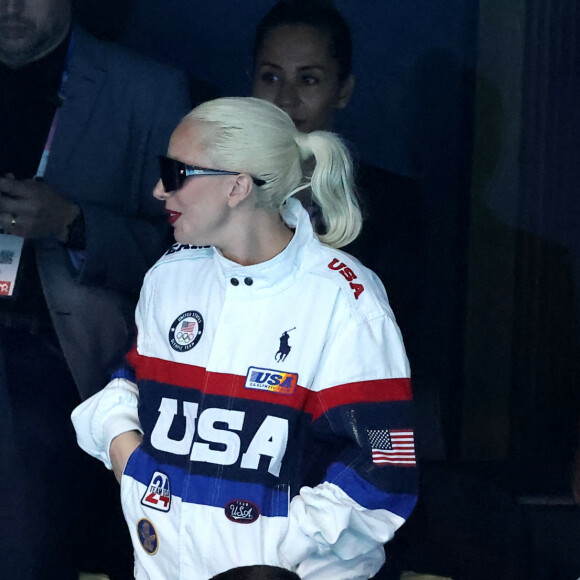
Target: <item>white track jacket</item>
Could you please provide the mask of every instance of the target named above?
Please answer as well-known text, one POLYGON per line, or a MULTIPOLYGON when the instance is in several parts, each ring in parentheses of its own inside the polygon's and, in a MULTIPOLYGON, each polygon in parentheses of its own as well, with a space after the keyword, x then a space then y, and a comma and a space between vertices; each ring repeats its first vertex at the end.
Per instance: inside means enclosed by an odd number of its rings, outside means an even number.
POLYGON ((296 200, 288 201, 282 218, 297 231, 286 249, 270 261, 245 267, 230 261, 212 247, 173 246, 147 274, 136 313, 138 336, 136 346, 127 356, 127 363, 104 389, 75 409, 72 416, 81 448, 110 466, 109 445, 114 437, 133 428, 144 432, 143 444, 130 456, 121 483, 122 504, 135 547, 137 579, 205 580, 222 571, 241 565, 266 564, 290 568, 306 579, 360 579, 372 577, 384 562, 384 545, 409 515, 416 501, 417 482, 410 375, 402 339, 379 278, 351 256, 321 244, 314 235, 307 213, 296 200))

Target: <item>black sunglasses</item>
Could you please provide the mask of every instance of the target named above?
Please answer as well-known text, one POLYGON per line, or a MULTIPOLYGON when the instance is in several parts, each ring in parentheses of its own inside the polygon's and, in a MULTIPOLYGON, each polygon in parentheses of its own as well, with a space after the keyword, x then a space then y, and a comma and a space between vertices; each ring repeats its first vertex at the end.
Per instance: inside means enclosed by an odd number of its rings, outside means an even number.
MULTIPOLYGON (((240 172, 206 168, 188 165, 184 163, 165 156, 158 156, 159 162, 161 179, 165 192, 172 192, 177 191, 182 188, 187 177, 194 176, 200 176, 239 175, 240 172)), ((253 181, 258 186, 264 185, 266 181, 251 176, 253 181)))

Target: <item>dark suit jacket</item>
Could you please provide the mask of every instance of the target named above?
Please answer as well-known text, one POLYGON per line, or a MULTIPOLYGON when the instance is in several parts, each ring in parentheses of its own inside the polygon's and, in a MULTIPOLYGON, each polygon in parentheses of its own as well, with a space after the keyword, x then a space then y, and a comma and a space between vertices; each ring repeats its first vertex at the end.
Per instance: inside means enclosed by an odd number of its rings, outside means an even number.
POLYGON ((181 73, 128 52, 114 45, 99 41, 76 27, 74 50, 69 67, 70 75, 44 180, 59 193, 80 206, 85 220, 86 245, 84 266, 77 271, 72 266, 68 250, 52 238, 36 241, 37 262, 47 303, 64 353, 81 395, 87 397, 105 385, 110 371, 124 353, 133 324, 134 305, 145 272, 161 254, 167 242, 167 224, 162 203, 152 198, 152 190, 158 179, 157 155, 165 153, 171 133, 190 106, 188 81, 181 73))

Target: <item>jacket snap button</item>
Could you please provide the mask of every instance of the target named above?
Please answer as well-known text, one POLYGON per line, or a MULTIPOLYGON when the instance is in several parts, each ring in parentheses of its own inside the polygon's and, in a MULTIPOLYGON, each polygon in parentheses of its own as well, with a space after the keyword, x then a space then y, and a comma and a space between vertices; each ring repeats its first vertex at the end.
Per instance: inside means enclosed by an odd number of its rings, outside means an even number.
POLYGON ((253 283, 253 279, 248 277, 247 276, 244 280, 244 281, 247 286, 251 286, 253 283))
POLYGON ((233 286, 238 286, 239 284, 239 280, 236 278, 231 278, 231 280, 230 281, 233 286))

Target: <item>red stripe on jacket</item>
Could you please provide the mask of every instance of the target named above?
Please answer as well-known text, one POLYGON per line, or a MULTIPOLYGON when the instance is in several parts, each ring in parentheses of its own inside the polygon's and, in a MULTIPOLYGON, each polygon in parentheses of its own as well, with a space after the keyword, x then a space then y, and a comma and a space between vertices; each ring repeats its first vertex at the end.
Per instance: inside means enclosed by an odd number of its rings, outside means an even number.
POLYGON ((140 355, 134 347, 127 355, 127 360, 135 370, 137 381, 145 380, 174 385, 182 388, 195 389, 207 394, 238 398, 282 405, 306 412, 316 419, 333 408, 361 403, 374 403, 412 400, 410 378, 394 378, 352 382, 325 389, 319 392, 313 392, 298 384, 292 396, 273 392, 244 388, 247 376, 206 371, 206 368, 140 355))

